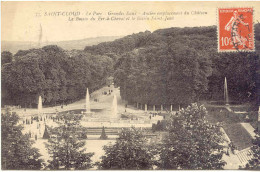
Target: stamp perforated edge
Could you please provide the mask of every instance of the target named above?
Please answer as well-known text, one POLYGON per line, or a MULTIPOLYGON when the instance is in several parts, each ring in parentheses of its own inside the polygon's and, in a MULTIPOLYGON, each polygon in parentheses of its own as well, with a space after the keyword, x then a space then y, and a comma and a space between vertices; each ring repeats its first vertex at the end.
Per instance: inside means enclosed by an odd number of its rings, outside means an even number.
POLYGON ((254 17, 255 11, 254 7, 217 7, 216 10, 216 16, 217 32, 217 39, 218 53, 234 52, 255 52, 255 33, 254 34, 255 29, 255 25, 254 21, 255 21, 254 17), (236 50, 220 50, 219 43, 219 12, 218 14, 219 9, 223 9, 222 8, 228 9, 241 8, 252 8, 253 10, 252 19, 252 23, 253 27, 252 25, 253 42, 253 46, 254 48, 251 50, 238 50, 240 51, 236 50))

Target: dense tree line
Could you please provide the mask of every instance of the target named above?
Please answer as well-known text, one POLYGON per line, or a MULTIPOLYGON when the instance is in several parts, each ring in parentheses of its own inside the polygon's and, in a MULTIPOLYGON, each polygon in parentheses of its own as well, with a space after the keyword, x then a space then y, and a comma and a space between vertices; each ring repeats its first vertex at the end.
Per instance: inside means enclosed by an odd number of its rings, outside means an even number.
POLYGON ((172 43, 162 45, 136 51, 135 53, 131 53, 118 60, 114 77, 115 77, 115 83, 119 85, 121 89, 121 94, 124 99, 133 102, 139 102, 143 104, 153 105, 168 104, 187 104, 201 97, 207 91, 208 83, 207 77, 211 74, 210 62, 205 52, 203 56, 194 49, 189 49, 188 47, 173 43, 172 43))
POLYGON ((151 36, 151 32, 147 31, 145 32, 141 32, 137 34, 134 34, 127 36, 124 37, 111 42, 107 42, 101 43, 97 45, 91 46, 86 46, 84 50, 92 54, 99 54, 103 55, 104 54, 111 53, 120 55, 126 52, 127 52, 131 51, 137 47, 143 46, 148 44, 150 43, 149 38, 151 36))
POLYGON ((255 24, 256 40, 256 52, 250 53, 237 52, 235 53, 217 53, 217 27, 208 27, 180 28, 161 29, 151 33, 147 31, 142 33, 134 34, 117 40, 112 42, 102 43, 98 45, 85 48, 85 51, 95 54, 104 54, 108 53, 120 56, 115 66, 115 74, 114 72, 115 83, 121 87, 121 96, 125 99, 131 102, 135 102, 159 105, 162 104, 186 104, 200 100, 223 100, 224 82, 224 78, 227 77, 228 85, 228 89, 231 101, 257 103, 257 86, 259 78, 259 50, 258 52, 260 38, 259 36, 260 24, 255 24))
POLYGON ((8 63, 3 64, 2 71, 2 96, 3 104, 12 104, 24 106, 35 105, 37 102, 37 98, 40 94, 43 98, 43 103, 46 105, 53 105, 57 103, 64 103, 74 101, 84 97, 87 86, 92 91, 99 88, 106 83, 106 78, 111 75, 113 65, 113 61, 110 57, 103 55, 92 55, 83 51, 66 51, 56 46, 46 46, 40 49, 34 49, 23 51, 19 51, 14 55, 13 60, 8 63))
POLYGON ((248 102, 255 104, 257 101, 257 96, 258 80, 260 75, 258 67, 260 65, 259 56, 257 53, 236 53, 238 54, 230 53, 226 53, 224 54, 216 54, 212 56, 212 64, 213 74, 208 78, 209 82, 209 89, 210 97, 208 98, 215 99, 219 99, 223 98, 223 90, 224 78, 227 77, 228 86, 228 90, 230 97, 231 101, 248 102))
POLYGON ((240 52, 232 53, 217 53, 217 35, 216 27, 171 28, 158 30, 152 33, 148 31, 130 35, 111 42, 107 42, 92 46, 88 46, 82 51, 65 51, 56 46, 47 46, 40 49, 35 49, 24 51, 20 51, 13 56, 7 52, 2 52, 2 98, 4 104, 19 104, 23 106, 27 106, 31 103, 36 103, 38 95, 42 95, 44 99, 44 104, 54 105, 56 103, 71 102, 83 97, 87 86, 91 90, 95 90, 104 84, 114 67, 114 79, 116 84, 121 87, 121 96, 128 101, 151 105, 188 104, 200 100, 223 100, 224 78, 227 77, 230 101, 247 102, 257 103, 257 86, 260 79, 259 67, 260 24, 255 24, 255 35, 256 53, 244 53, 240 52))
POLYGON ((3 65, 7 63, 11 63, 13 59, 13 57, 12 53, 11 53, 8 51, 3 51, 1 54, 1 65, 3 65))

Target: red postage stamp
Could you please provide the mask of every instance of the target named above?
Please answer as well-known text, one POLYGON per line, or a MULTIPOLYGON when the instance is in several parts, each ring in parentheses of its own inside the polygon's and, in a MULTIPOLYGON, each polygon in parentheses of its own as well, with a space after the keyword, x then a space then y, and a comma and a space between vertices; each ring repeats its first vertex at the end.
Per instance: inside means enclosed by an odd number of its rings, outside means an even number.
POLYGON ((219 8, 218 11, 218 50, 219 52, 240 51, 255 51, 254 38, 253 14, 253 8, 219 8))

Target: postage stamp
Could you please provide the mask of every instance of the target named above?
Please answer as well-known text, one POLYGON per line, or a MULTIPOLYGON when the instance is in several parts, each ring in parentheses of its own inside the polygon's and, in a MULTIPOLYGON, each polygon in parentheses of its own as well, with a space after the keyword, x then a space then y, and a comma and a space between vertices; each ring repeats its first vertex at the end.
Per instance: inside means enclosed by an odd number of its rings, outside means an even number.
POLYGON ((218 51, 220 52, 245 51, 255 51, 254 38, 253 14, 253 8, 218 8, 218 51))

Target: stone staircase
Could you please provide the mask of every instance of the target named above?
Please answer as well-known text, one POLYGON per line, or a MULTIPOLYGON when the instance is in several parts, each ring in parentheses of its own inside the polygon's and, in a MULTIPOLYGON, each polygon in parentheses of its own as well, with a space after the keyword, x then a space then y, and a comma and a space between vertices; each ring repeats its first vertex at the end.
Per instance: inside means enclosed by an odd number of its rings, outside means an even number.
POLYGON ((238 158, 241 163, 241 164, 245 164, 250 160, 252 159, 253 155, 252 151, 251 151, 250 147, 245 149, 241 151, 240 151, 236 154, 238 158))
MULTIPOLYGON (((90 127, 92 128, 87 128, 87 135, 101 135, 102 131, 102 128, 100 127, 90 127)), ((106 135, 119 135, 119 133, 121 130, 121 128, 105 128, 105 131, 106 135)))
MULTIPOLYGON (((86 134, 89 135, 101 135, 102 131, 103 128, 101 127, 87 127, 86 134)), ((121 133, 122 128, 118 127, 105 127, 105 131, 106 135, 119 135, 120 131, 121 133)), ((151 129, 150 128, 146 129, 147 128, 142 128, 142 132, 143 130, 145 134, 143 134, 147 137, 152 137, 156 135, 149 132, 151 129), (147 130, 148 132, 146 132, 147 130), (148 134, 149 133, 151 134, 148 134)), ((130 127, 126 127, 124 128, 128 128, 130 127)))

